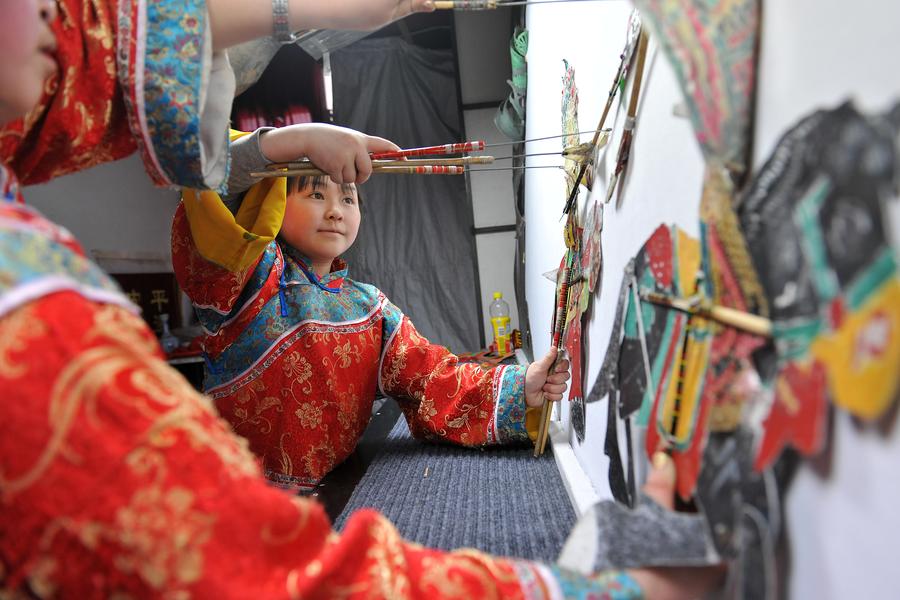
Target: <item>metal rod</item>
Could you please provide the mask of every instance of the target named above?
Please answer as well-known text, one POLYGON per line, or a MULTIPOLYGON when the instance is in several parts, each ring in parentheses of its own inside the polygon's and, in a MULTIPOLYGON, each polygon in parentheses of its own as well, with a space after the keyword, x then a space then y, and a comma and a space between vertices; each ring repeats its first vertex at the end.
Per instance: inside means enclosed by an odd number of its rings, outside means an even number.
POLYGON ((502 171, 522 169, 539 169, 543 168, 564 169, 563 165, 538 165, 534 166, 520 166, 498 167, 471 169, 467 172, 476 173, 492 171, 502 171))
POLYGON ((526 143, 560 138, 574 135, 589 134, 593 135, 596 131, 593 129, 590 130, 580 131, 569 134, 560 134, 515 141, 491 143, 492 144, 485 144, 484 148, 496 147, 513 145, 521 143, 526 143))
POLYGON ((494 157, 495 161, 515 159, 516 158, 524 158, 538 156, 561 156, 568 159, 577 160, 585 157, 588 153, 578 152, 579 146, 575 146, 566 149, 561 152, 549 152, 527 153, 509 155, 509 156, 494 157))

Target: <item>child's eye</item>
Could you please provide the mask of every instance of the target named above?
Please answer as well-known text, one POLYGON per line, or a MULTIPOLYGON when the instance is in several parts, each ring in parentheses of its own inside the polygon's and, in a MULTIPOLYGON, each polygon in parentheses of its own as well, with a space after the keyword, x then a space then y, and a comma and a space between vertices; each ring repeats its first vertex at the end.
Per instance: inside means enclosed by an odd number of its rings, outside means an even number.
POLYGON ((310 198, 317 199, 324 199, 324 195, 321 192, 315 191, 310 194, 310 198))
POLYGON ((352 205, 356 203, 356 202, 355 198, 351 197, 346 197, 343 199, 345 203, 352 205))

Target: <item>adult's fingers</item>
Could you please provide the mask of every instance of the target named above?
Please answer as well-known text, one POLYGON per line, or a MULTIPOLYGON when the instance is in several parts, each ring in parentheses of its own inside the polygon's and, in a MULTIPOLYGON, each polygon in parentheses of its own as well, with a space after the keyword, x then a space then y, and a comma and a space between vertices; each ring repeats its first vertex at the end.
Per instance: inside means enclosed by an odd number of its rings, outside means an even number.
POLYGON ((371 175, 373 171, 372 162, 367 152, 361 149, 356 155, 355 159, 356 173, 355 183, 360 184, 364 183, 371 175))
POLYGON ((367 151, 375 153, 379 152, 398 151, 402 149, 399 146, 387 139, 376 136, 366 136, 365 145, 367 151))
POLYGON ((674 506, 674 500, 676 477, 676 472, 674 463, 669 455, 662 451, 658 451, 652 455, 652 467, 642 491, 663 507, 671 510, 674 506))
POLYGON ((410 0, 411 8, 413 12, 430 12, 435 10, 433 0, 410 0))
POLYGON ((345 164, 341 172, 341 180, 339 181, 336 180, 337 183, 352 183, 356 181, 357 173, 356 169, 355 164, 347 163, 349 164, 345 164))

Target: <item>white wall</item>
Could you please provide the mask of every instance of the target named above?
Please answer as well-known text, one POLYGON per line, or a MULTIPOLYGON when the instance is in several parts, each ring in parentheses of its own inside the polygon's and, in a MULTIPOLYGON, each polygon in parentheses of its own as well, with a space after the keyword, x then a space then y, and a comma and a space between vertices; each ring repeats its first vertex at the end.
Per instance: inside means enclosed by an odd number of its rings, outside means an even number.
POLYGON ((52 220, 68 228, 82 244, 87 252, 98 257, 98 263, 111 272, 172 272, 169 244, 171 223, 179 198, 178 192, 153 187, 138 157, 134 155, 123 160, 102 165, 89 170, 56 179, 46 184, 27 187, 23 191, 27 203, 36 207, 52 220))
MULTIPOLYGON (((485 140, 488 144, 509 142, 508 138, 499 132, 493 122, 497 107, 510 90, 506 82, 510 77, 509 39, 511 34, 511 10, 507 8, 494 11, 458 12, 454 13, 465 131, 468 140, 485 140)), ((492 342, 492 330, 488 311, 494 292, 499 290, 510 307, 511 327, 519 327, 513 275, 515 256, 515 238, 513 230, 489 233, 476 233, 476 246, 481 294, 483 324, 486 345, 492 342)), ((511 171, 485 171, 475 166, 469 176, 475 229, 482 228, 515 225, 515 215, 511 171)), ((485 153, 497 157, 510 156, 512 145, 491 148, 485 153)), ((511 166, 512 160, 507 158, 485 168, 511 166)))
MULTIPOLYGON (((589 348, 585 354, 585 393, 589 390, 600 368, 612 327, 623 268, 659 223, 676 223, 692 235, 698 235, 698 213, 702 176, 702 159, 688 120, 672 115, 673 106, 681 101, 673 71, 653 42, 648 53, 638 122, 629 171, 619 208, 615 199, 605 209, 602 242, 604 262, 598 296, 594 297, 594 313, 583 334, 589 348)), ((527 139, 560 134, 561 129, 560 96, 564 57, 574 66, 579 95, 579 131, 592 131, 596 128, 624 45, 627 20, 632 8, 629 2, 621 1, 530 6, 528 16, 530 35, 527 139), (593 34, 579 35, 572 31, 575 22, 593 34)), ((527 229, 526 286, 535 356, 545 353, 550 345, 550 323, 555 302, 553 283, 540 275, 557 267, 565 249, 560 218, 565 200, 564 173, 550 169, 531 169, 526 174, 526 225, 527 229)), ((586 406, 586 440, 582 446, 570 435, 575 452, 600 495, 608 497, 607 461, 602 449, 607 420, 605 403, 586 406)), ((605 126, 615 126, 616 133, 602 156, 599 172, 608 173, 614 166, 624 108, 617 103, 605 126)), ((559 138, 527 144, 529 153, 562 151, 559 138)), ((556 157, 530 157, 528 165, 561 164, 556 157)), ((598 198, 605 197, 605 181, 598 181, 594 188, 598 198)), ((595 196, 582 194, 581 207, 592 205, 595 196)), ((562 409, 563 421, 567 422, 568 408, 562 409)), ((581 140, 590 141, 590 134, 584 134, 581 140)))
MULTIPOLYGON (((482 316, 487 345, 492 341, 492 331, 488 309, 495 291, 500 291, 510 307, 511 327, 519 328, 513 273, 515 257, 515 235, 512 230, 493 233, 481 233, 476 235, 476 243, 483 311, 482 316)), ((473 166, 469 177, 473 206, 475 228, 515 225, 514 197, 511 171, 482 170, 511 166, 512 159, 498 160, 492 165, 484 167, 473 166)), ((496 108, 465 110, 465 125, 468 139, 485 140, 488 144, 508 141, 492 124, 496 108)), ((491 150, 490 154, 499 157, 511 155, 511 146, 502 146, 491 150)))
MULTIPOLYGON (((858 426, 845 413, 836 413, 830 470, 814 469, 812 462, 803 466, 788 495, 787 523, 792 551, 791 597, 801 599, 887 598, 900 596, 897 556, 900 552, 900 477, 896 476, 900 457, 900 439, 895 422, 886 436, 871 427, 858 426)), ((758 168, 775 145, 782 132, 802 116, 819 107, 832 107, 850 96, 863 109, 879 111, 900 99, 900 38, 896 32, 900 17, 900 4, 878 0, 858 0, 850 4, 833 0, 785 0, 765 3, 762 37, 754 163, 758 168)), ((895 201, 891 226, 895 242, 900 236, 900 221, 895 201)))
MULTIPOLYGON (((804 465, 788 494, 787 517, 791 553, 788 586, 791 598, 897 598, 896 556, 900 553, 900 512, 896 508, 900 485, 896 472, 900 459, 900 439, 895 426, 886 434, 858 425, 841 413, 835 422, 830 470, 804 465)), ((864 0, 847 5, 836 0, 783 0, 764 3, 754 163, 757 168, 773 148, 781 133, 801 116, 820 106, 832 106, 849 95, 857 99, 861 107, 881 111, 891 99, 900 99, 900 77, 898 73, 900 5, 876 0, 864 0)), ((595 313, 584 334, 587 340, 585 390, 589 390, 602 362, 609 338, 623 267, 659 223, 675 223, 697 236, 697 211, 700 199, 702 159, 687 120, 673 116, 672 108, 682 100, 673 71, 665 56, 651 43, 631 167, 621 206, 607 206, 602 244, 604 261, 601 291, 594 299, 595 313)), ((594 129, 621 52, 630 3, 620 0, 602 2, 530 6, 528 10, 529 48, 528 138, 559 134, 562 57, 574 64, 580 96, 580 130, 594 129)), ((564 188, 562 173, 542 168, 526 173, 527 292, 536 355, 549 348, 549 326, 554 304, 553 285, 540 274, 557 267, 564 248, 561 235, 564 188)), ((576 454, 600 497, 609 497, 604 449, 605 404, 587 406, 587 437, 582 447, 571 437, 576 454)), ((557 139, 529 144, 528 152, 559 150, 557 139)), ((601 168, 608 172, 613 163, 617 144, 613 139, 601 168)), ((895 238, 900 238, 900 209, 894 206, 892 225, 895 238)), ((547 157, 534 157, 529 164, 548 164, 547 157)))

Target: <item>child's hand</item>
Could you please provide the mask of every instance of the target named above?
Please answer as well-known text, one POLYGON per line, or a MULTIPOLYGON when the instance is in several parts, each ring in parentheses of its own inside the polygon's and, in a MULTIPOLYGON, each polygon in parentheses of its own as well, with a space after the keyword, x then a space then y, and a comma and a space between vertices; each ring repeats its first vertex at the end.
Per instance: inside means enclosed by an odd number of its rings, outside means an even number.
POLYGON ((568 359, 559 360, 552 375, 550 371, 559 351, 552 347, 543 358, 530 364, 526 370, 525 381, 525 397, 526 405, 530 407, 541 407, 545 398, 549 401, 560 401, 566 389, 566 381, 570 378, 569 371, 569 363, 568 359))
POLYGON ((337 183, 355 183, 360 184, 366 181, 372 173, 372 164, 368 153, 400 150, 398 146, 383 138, 367 135, 351 129, 327 124, 310 123, 288 126, 266 132, 260 138, 260 147, 264 155, 273 162, 289 162, 305 156, 317 167, 325 172, 337 183))

